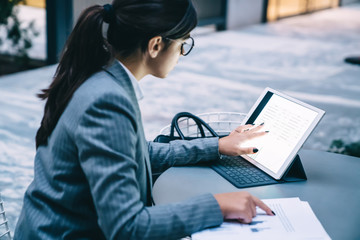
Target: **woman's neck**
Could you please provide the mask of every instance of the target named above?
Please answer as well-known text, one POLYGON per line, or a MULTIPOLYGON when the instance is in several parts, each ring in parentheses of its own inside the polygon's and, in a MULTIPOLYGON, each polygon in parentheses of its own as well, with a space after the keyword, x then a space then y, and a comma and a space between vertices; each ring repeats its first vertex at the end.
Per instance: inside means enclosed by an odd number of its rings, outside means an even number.
POLYGON ((145 62, 141 53, 140 51, 140 53, 131 55, 131 56, 124 58, 120 56, 117 56, 116 59, 120 61, 123 65, 125 65, 128 70, 133 74, 135 78, 139 81, 144 77, 149 74, 145 62))

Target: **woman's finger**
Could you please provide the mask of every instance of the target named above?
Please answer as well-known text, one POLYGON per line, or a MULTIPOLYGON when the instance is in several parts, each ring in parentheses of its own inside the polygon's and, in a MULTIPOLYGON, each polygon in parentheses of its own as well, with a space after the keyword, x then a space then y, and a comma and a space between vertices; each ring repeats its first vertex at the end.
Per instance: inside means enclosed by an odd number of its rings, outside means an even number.
POLYGON ((244 131, 253 127, 253 125, 249 124, 245 125, 238 126, 237 129, 236 127, 234 131, 240 133, 244 132, 244 131))
POLYGON ((264 124, 263 124, 256 126, 251 126, 253 127, 249 129, 249 132, 256 132, 261 130, 264 126, 264 124))
POLYGON ((253 219, 256 215, 256 205, 254 201, 251 201, 251 207, 250 205, 252 212, 252 217, 253 219))
POLYGON ((259 137, 264 136, 269 132, 267 131, 264 131, 260 132, 253 132, 247 136, 249 140, 250 139, 256 138, 259 137))
POLYGON ((252 196, 254 203, 255 201, 256 206, 260 207, 261 209, 265 211, 267 215, 269 215, 274 216, 275 214, 266 204, 256 197, 254 196, 252 196))
POLYGON ((250 212, 243 214, 242 218, 240 218, 237 220, 241 223, 243 223, 248 224, 252 222, 252 217, 250 213, 250 212))
POLYGON ((255 147, 243 147, 238 149, 240 150, 240 151, 238 155, 251 154, 257 153, 258 151, 259 150, 255 147))

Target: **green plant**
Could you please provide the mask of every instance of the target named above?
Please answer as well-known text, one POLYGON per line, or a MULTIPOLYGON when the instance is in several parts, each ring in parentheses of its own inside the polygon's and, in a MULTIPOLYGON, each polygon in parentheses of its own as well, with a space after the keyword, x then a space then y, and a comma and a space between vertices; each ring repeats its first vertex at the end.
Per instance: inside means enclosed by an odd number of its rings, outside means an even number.
POLYGON ((339 139, 335 139, 337 140, 333 140, 328 151, 331 152, 343 154, 358 157, 360 157, 360 141, 355 142, 347 144, 345 144, 343 140, 339 139))
POLYGON ((15 6, 21 3, 25 4, 26 0, 0 0, 0 26, 4 26, 6 30, 6 39, 2 39, 0 36, 0 46, 7 40, 11 42, 11 52, 7 53, 13 55, 17 58, 15 62, 21 65, 27 64, 29 59, 28 55, 28 51, 32 46, 32 38, 37 36, 39 33, 35 29, 34 21, 32 21, 25 26, 20 21, 17 15, 18 14, 18 10, 15 6))

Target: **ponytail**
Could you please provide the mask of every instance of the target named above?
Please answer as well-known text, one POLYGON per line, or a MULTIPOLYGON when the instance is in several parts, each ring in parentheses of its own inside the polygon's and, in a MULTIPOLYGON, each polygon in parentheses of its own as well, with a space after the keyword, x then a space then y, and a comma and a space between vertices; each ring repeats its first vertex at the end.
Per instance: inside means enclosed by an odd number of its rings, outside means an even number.
POLYGON ((176 39, 188 36, 190 32, 197 25, 197 14, 190 0, 113 0, 113 5, 107 4, 103 6, 92 6, 83 11, 74 29, 68 39, 65 46, 52 83, 48 89, 44 89, 38 96, 42 99, 47 101, 45 105, 44 116, 36 136, 36 149, 41 145, 46 145, 48 139, 55 127, 59 119, 77 88, 88 78, 95 73, 99 71, 113 60, 115 54, 123 57, 127 57, 134 53, 138 48, 145 52, 150 39, 155 36, 162 36, 166 44, 165 39, 176 39), (108 23, 107 40, 104 39, 102 30, 103 22, 108 23))
POLYGON ((47 139, 54 129, 59 119, 77 88, 88 78, 93 74, 101 70, 103 66, 108 64, 113 57, 111 52, 111 48, 103 38, 102 29, 104 18, 107 12, 102 6, 92 6, 83 11, 76 24, 66 43, 52 83, 47 89, 43 89, 41 93, 37 96, 43 100, 47 99, 45 106, 44 115, 39 129, 36 135, 36 148, 47 143, 47 139))

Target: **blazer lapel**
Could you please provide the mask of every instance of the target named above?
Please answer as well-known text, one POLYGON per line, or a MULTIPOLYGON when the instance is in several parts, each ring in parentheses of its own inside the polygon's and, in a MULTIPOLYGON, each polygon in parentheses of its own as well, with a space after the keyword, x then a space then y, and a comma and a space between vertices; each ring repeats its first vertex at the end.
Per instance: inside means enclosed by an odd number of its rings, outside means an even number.
POLYGON ((143 128, 140 109, 133 86, 129 77, 125 70, 120 63, 115 60, 110 67, 104 70, 114 77, 115 81, 117 81, 128 93, 130 97, 132 102, 133 102, 139 127, 138 132, 139 130, 139 136, 143 142, 142 147, 142 151, 144 155, 145 165, 146 167, 147 183, 146 183, 148 191, 147 196, 147 204, 151 206, 152 200, 152 179, 151 166, 149 158, 148 147, 147 141, 146 141, 143 128))

